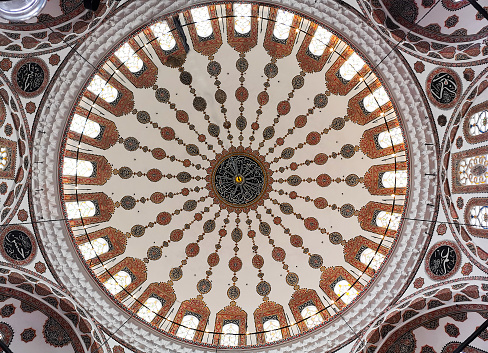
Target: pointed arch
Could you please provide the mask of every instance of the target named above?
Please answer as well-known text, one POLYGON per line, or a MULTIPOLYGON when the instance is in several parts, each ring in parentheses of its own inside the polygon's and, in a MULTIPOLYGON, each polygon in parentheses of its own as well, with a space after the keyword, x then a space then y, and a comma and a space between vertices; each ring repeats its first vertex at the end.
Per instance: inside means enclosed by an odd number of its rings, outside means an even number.
POLYGON ((187 10, 183 13, 193 45, 193 49, 197 52, 203 55, 208 56, 215 54, 222 45, 222 38, 217 14, 215 5, 210 5, 206 6, 203 6, 187 10), (193 18, 197 16, 198 14, 198 18, 193 18))
MULTIPOLYGON (((375 273, 375 269, 370 265, 368 267, 369 263, 364 263, 362 258, 363 252, 369 249, 375 254, 380 254, 383 259, 387 256, 388 252, 387 248, 378 244, 373 241, 366 238, 362 236, 356 236, 356 237, 346 242, 343 249, 344 257, 345 261, 353 266, 362 272, 365 272, 368 276, 373 277, 375 273)), ((380 260, 377 256, 376 259, 380 260)), ((372 260, 375 261, 375 258, 372 260)))
POLYGON ((378 158, 390 155, 394 153, 398 153, 405 150, 404 142, 398 120, 395 119, 364 131, 360 141, 360 147, 362 152, 372 159, 378 158), (383 139, 386 143, 382 143, 383 139))
POLYGON ((394 237, 398 229, 403 211, 403 205, 394 205, 381 203, 370 201, 367 205, 363 206, 360 211, 358 216, 358 220, 362 229, 371 232, 390 237, 394 237), (380 221, 379 217, 384 217, 384 222, 380 221))
POLYGON ((246 339, 247 313, 235 304, 231 304, 218 312, 216 315, 214 332, 217 332, 214 334, 213 343, 215 345, 222 345, 223 342, 230 339, 235 342, 239 345, 246 345, 246 339), (237 335, 227 335, 230 337, 226 337, 223 330, 224 326, 229 324, 233 324, 238 326, 239 331, 237 335), (237 336, 237 339, 232 338, 237 336))
POLYGON ((147 287, 143 293, 131 307, 131 311, 138 313, 141 317, 141 310, 145 313, 152 309, 145 306, 144 305, 151 299, 159 301, 161 305, 158 311, 152 314, 153 318, 149 321, 155 326, 159 326, 163 320, 166 315, 174 304, 176 300, 176 296, 174 292, 173 287, 168 284, 163 282, 157 283, 152 283, 147 287))
POLYGON ((153 49, 156 53, 162 64, 172 67, 176 67, 180 66, 185 62, 188 49, 183 41, 180 33, 171 17, 167 17, 164 21, 157 22, 143 30, 144 34, 150 43, 153 49))
POLYGON ((62 179, 65 184, 99 185, 104 185, 111 176, 112 174, 112 168, 105 157, 103 156, 67 150, 65 152, 64 160, 69 159, 74 160, 76 164, 76 172, 78 172, 78 165, 80 161, 88 162, 92 164, 93 173, 89 176, 78 176, 66 174, 63 166, 63 175, 62 179))
POLYGON ((364 177, 364 185, 372 195, 406 195, 408 177, 407 172, 407 162, 399 162, 397 163, 379 165, 375 165, 369 168, 364 177))
POLYGON ((264 47, 270 56, 275 59, 283 58, 291 54, 297 34, 295 30, 299 23, 301 18, 297 15, 293 15, 292 13, 276 8, 269 8, 268 21, 265 38, 263 43, 264 47), (286 28, 288 28, 288 34, 285 39, 281 39, 275 36, 275 29, 278 29, 278 25, 282 32, 286 32, 286 28), (289 17, 293 17, 290 22, 285 22, 289 17))
POLYGON ((266 301, 261 303, 258 308, 254 311, 254 315, 255 327, 257 332, 266 332, 265 322, 269 320, 274 320, 278 322, 278 327, 282 328, 276 332, 268 334, 264 333, 259 333, 257 336, 257 340, 258 344, 263 344, 271 342, 275 340, 285 339, 290 337, 287 320, 282 306, 272 301, 266 301))
POLYGON ((169 332, 174 335, 177 335, 177 333, 183 320, 186 315, 191 315, 198 319, 198 323, 192 338, 193 341, 200 342, 202 341, 203 335, 205 329, 210 315, 210 311, 204 301, 200 299, 191 299, 182 302, 174 319, 173 318, 173 323, 169 332))
POLYGON ((248 52, 257 45, 258 37, 258 25, 259 5, 255 4, 233 3, 226 4, 227 24, 227 38, 228 44, 238 52, 243 53, 248 52), (236 30, 236 19, 234 15, 238 15, 235 10, 236 6, 250 6, 249 28, 250 27, 248 34, 243 34, 236 30))
POLYGON ((80 203, 87 202, 93 203, 94 211, 90 216, 83 217, 83 221, 79 218, 68 219, 71 227, 81 226, 96 223, 100 223, 105 222, 111 219, 113 212, 114 214, 115 206, 113 200, 104 193, 87 193, 85 194, 77 194, 65 195, 64 202, 66 203, 66 207, 68 210, 68 203, 75 204, 75 207, 81 207, 80 203))
POLYGON ((349 303, 349 299, 346 301, 345 297, 349 298, 362 291, 364 288, 364 286, 355 280, 357 279, 351 274, 342 266, 334 266, 336 267, 331 267, 324 270, 321 276, 319 286, 329 298, 333 300, 338 307, 341 308, 345 306, 349 303), (350 287, 346 292, 339 295, 336 293, 337 289, 337 285, 341 285, 343 280, 348 283, 350 287))
MULTIPOLYGON (((109 281, 114 282, 114 278, 121 272, 128 274, 130 277, 129 283, 125 287, 123 282, 118 285, 123 287, 113 294, 119 301, 125 298, 143 283, 147 280, 146 265, 142 260, 130 257, 127 257, 106 271, 106 272, 99 276, 99 279, 107 288, 109 281)), ((119 283, 115 279, 115 284, 119 283)))
POLYGON ((320 72, 331 55, 332 53, 329 49, 336 47, 339 42, 339 40, 335 35, 331 35, 327 43, 322 43, 325 47, 321 55, 317 55, 313 54, 310 50, 310 45, 318 39, 314 39, 317 32, 319 30, 319 35, 324 29, 315 23, 311 23, 309 27, 302 43, 296 55, 297 60, 300 66, 304 71, 309 73, 316 72, 320 72), (323 29, 321 30, 319 28, 323 29))
POLYGON ((289 306, 295 320, 301 332, 305 332, 310 329, 305 319, 308 319, 302 315, 303 309, 309 306, 314 306, 319 313, 316 315, 320 315, 322 321, 326 321, 330 316, 315 290, 302 288, 294 292, 289 302, 289 306))
POLYGON ((361 78, 371 70, 360 57, 356 54, 352 48, 348 46, 326 72, 325 76, 328 90, 333 94, 345 96, 359 83, 361 78), (350 79, 346 79, 341 75, 341 71, 345 66, 351 67, 353 72, 356 72, 350 79), (356 65, 351 65, 351 57, 353 58, 358 57, 364 64, 356 71, 356 65))
POLYGON ((383 104, 370 112, 366 108, 364 100, 369 98, 371 94, 373 94, 383 87, 378 79, 376 79, 367 87, 350 99, 348 103, 347 114, 350 120, 360 125, 365 125, 380 116, 382 112, 385 113, 393 108, 393 106, 390 100, 387 101, 383 104))

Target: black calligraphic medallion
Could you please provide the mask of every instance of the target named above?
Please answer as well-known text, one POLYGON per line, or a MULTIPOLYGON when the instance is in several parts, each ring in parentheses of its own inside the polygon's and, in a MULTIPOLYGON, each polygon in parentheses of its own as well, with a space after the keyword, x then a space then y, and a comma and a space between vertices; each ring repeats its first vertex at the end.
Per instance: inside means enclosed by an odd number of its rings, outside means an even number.
POLYGON ((27 259, 31 254, 33 250, 33 245, 30 238, 23 232, 19 230, 10 230, 5 236, 3 242, 3 247, 6 254, 7 255, 14 260, 18 261, 22 261, 27 259))
POLYGON ((434 250, 431 255, 429 259, 429 265, 430 269, 434 275, 438 276, 442 276, 446 275, 451 272, 455 268, 457 260, 456 252, 451 246, 447 245, 441 245, 434 250))
POLYGON ((243 155, 230 155, 227 159, 223 160, 217 168, 214 175, 214 179, 215 190, 223 200, 231 204, 238 205, 244 205, 254 201, 262 193, 265 181, 264 178, 264 173, 258 162, 251 158, 243 155))
POLYGON ((447 72, 442 72, 435 75, 432 79, 430 86, 431 93, 434 98, 438 102, 442 104, 448 104, 452 102, 456 98, 458 91, 458 86, 455 78, 447 72))
POLYGON ((43 68, 38 63, 34 62, 29 62, 24 64, 18 69, 16 77, 17 84, 19 88, 23 91, 27 93, 31 93, 36 91, 40 89, 44 82, 45 78, 45 74, 43 68))

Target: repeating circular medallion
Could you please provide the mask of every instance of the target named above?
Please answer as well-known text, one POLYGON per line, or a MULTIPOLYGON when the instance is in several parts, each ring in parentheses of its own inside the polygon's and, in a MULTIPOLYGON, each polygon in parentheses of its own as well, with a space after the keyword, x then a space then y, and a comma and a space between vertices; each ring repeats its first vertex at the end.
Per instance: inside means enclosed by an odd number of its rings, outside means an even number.
POLYGON ((18 265, 25 265, 31 262, 35 256, 37 251, 37 247, 35 239, 31 232, 27 228, 20 226, 9 226, 4 229, 0 235, 0 251, 3 257, 12 262, 18 265))
POLYGON ((17 92, 22 96, 29 98, 39 95, 46 87, 49 80, 49 71, 47 66, 44 61, 38 58, 27 58, 18 62, 14 67, 12 74, 12 81, 17 92))
POLYGON ((451 241, 442 241, 433 245, 426 255, 425 266, 427 274, 433 279, 438 281, 447 279, 455 274, 459 269, 461 262, 461 254, 456 244, 451 241))
POLYGON ((451 69, 445 68, 437 68, 428 75, 426 83, 426 90, 429 100, 437 107, 446 110, 451 109, 458 101, 463 91, 461 79, 457 73, 451 69))

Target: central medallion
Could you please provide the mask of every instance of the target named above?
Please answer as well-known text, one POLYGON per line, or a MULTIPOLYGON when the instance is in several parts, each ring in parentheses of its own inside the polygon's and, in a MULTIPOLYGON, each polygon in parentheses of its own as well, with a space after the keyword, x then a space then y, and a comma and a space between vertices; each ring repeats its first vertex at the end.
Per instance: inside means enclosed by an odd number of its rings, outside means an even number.
POLYGON ((267 197, 272 181, 268 163, 256 152, 250 149, 241 148, 231 148, 216 156, 215 160, 211 161, 211 167, 208 169, 207 186, 214 198, 215 203, 220 203, 222 207, 232 211, 240 212, 242 211, 246 212, 250 209, 254 209, 257 205, 262 204, 263 199, 267 197))

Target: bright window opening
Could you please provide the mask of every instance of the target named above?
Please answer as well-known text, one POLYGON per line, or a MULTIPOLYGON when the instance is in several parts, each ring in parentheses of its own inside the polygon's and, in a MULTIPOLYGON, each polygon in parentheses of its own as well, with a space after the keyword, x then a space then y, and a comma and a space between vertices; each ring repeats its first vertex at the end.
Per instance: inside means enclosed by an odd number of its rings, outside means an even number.
POLYGON ((390 230, 397 230, 399 226, 401 218, 401 214, 388 212, 384 211, 380 211, 376 218, 376 225, 379 227, 383 228, 387 228, 390 230))
POLYGON ((188 314, 184 316, 178 329, 175 336, 189 340, 193 340, 194 336, 196 332, 195 330, 198 326, 199 322, 199 319, 193 315, 188 314))
POLYGON ((325 50, 329 42, 332 35, 331 33, 324 28, 319 26, 316 31, 311 41, 308 49, 312 54, 317 56, 321 56, 325 50))
POLYGON ((344 80, 348 81, 352 79, 363 67, 366 63, 361 59, 359 55, 355 53, 353 53, 347 60, 339 69, 339 73, 344 80))
POLYGON ((382 185, 386 188, 404 188, 407 186, 407 182, 408 178, 406 170, 399 170, 395 172, 391 171, 385 172, 382 177, 382 185))
POLYGON ((360 261, 364 264, 375 270, 379 270, 378 269, 385 258, 385 256, 379 253, 374 253, 376 252, 369 248, 367 248, 361 253, 360 257, 360 261))
POLYGON ((373 93, 364 98, 363 103, 365 108, 368 112, 372 112, 380 107, 389 101, 389 98, 384 87, 379 87, 381 88, 376 89, 373 93))
POLYGON ((120 271, 104 283, 105 286, 109 292, 113 295, 115 295, 119 293, 125 288, 132 283, 132 279, 130 275, 130 274, 125 271, 120 271))
POLYGON ((88 177, 92 176, 94 170, 92 162, 77 159, 69 158, 65 157, 63 165, 63 175, 74 176, 88 177))
POLYGON ((150 28, 153 33, 157 39, 159 44, 163 50, 168 51, 172 50, 176 46, 176 42, 169 26, 166 21, 158 22, 152 25, 150 28))
POLYGON ((213 31, 211 22, 209 12, 207 7, 198 7, 200 8, 195 8, 191 10, 192 17, 194 22, 195 22, 195 26, 198 36, 202 38, 206 38, 212 35, 213 31))
POLYGON ((242 4, 234 3, 233 8, 235 18, 234 23, 235 31, 241 34, 246 34, 250 32, 251 28, 252 4, 242 4))
POLYGON ((221 335, 220 344, 223 346, 237 346, 239 341, 239 326, 233 323, 228 323, 223 326, 222 331, 223 334, 221 335))
POLYGON ((472 115, 469 121, 469 129, 470 135, 475 136, 488 132, 488 110, 483 110, 485 111, 482 111, 472 115))
POLYGON ((149 297, 144 303, 142 307, 138 310, 137 315, 141 318, 149 322, 151 322, 156 316, 163 306, 161 302, 161 301, 156 298, 152 297, 149 297))
POLYGON ((265 332, 265 341, 269 343, 272 342, 280 340, 283 338, 282 335, 279 321, 275 319, 271 319, 266 321, 265 321, 263 325, 263 329, 265 332))
POLYGON ((323 321, 322 315, 319 312, 318 314, 318 310, 314 305, 310 305, 301 310, 301 314, 302 318, 306 319, 305 321, 307 328, 311 329, 312 328, 322 323, 323 321))
POLYGON ((462 159, 459 164, 459 176, 460 184, 466 186, 474 185, 487 184, 488 180, 488 155, 480 155, 478 156, 470 157, 462 159))
POLYGON ((98 96, 104 100, 108 103, 112 103, 117 99, 118 95, 118 91, 111 85, 106 81, 102 79, 99 75, 95 75, 87 88, 91 92, 97 96, 98 96))
POLYGON ((285 40, 288 38, 291 28, 290 28, 293 22, 294 14, 280 9, 277 14, 276 21, 273 34, 275 37, 281 40, 285 40))
POLYGON ((355 288, 351 287, 351 285, 345 280, 341 280, 335 285, 334 290, 334 291, 340 298, 345 304, 350 304, 359 293, 355 288))
POLYGON ((3 147, 1 147, 0 150, 0 170, 4 170, 7 165, 8 159, 8 153, 7 148, 3 147))
POLYGON ((66 202, 66 208, 68 219, 79 219, 82 217, 91 217, 95 215, 96 209, 95 204, 91 201, 81 201, 79 202, 66 202))
POLYGON ((125 43, 120 49, 115 52, 115 54, 119 59, 123 63, 124 63, 127 68, 133 73, 138 72, 143 68, 143 62, 128 43, 125 43))
POLYGON ((484 229, 488 229, 488 206, 475 206, 471 208, 470 213, 470 224, 478 228, 484 229))
POLYGON ((99 124, 93 121, 81 116, 77 114, 74 114, 70 127, 70 130, 88 137, 94 138, 98 137, 101 131, 101 128, 99 124))
POLYGON ((107 240, 103 238, 98 238, 90 242, 87 242, 83 244, 79 245, 79 249, 83 256, 85 260, 89 260, 108 252, 110 248, 109 244, 107 240))
POLYGON ((378 142, 381 148, 386 148, 401 144, 404 142, 400 127, 396 127, 388 131, 381 132, 378 136, 378 142))

